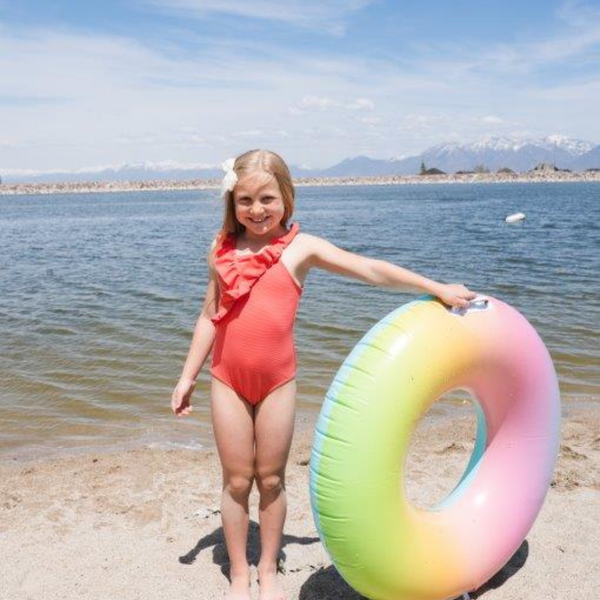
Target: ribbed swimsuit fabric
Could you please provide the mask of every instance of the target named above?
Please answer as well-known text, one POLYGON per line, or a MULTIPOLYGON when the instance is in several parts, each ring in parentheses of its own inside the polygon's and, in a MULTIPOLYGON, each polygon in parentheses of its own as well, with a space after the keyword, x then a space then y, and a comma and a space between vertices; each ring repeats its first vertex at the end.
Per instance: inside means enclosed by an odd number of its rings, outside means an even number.
POLYGON ((233 389, 252 405, 258 404, 273 390, 294 378, 296 373, 296 354, 294 342, 294 322, 302 290, 280 259, 282 253, 298 232, 300 226, 295 222, 288 232, 271 240, 268 246, 258 253, 239 254, 236 250, 236 236, 229 234, 218 241, 215 249, 214 262, 219 284, 219 308, 212 320, 216 327, 216 335, 213 348, 211 374, 233 389))

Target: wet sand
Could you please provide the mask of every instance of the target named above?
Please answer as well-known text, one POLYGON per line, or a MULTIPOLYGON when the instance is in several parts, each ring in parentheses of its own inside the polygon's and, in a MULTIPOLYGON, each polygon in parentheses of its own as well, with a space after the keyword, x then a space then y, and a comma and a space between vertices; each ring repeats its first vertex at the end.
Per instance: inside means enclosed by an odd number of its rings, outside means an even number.
MULTIPOLYGON (((52 460, 21 461, 15 460, 0 462, 0 598, 8 600, 109 599, 219 599, 227 587, 228 559, 221 528, 219 506, 221 474, 215 449, 196 451, 141 448, 127 451, 83 454, 52 460)), ((570 409, 563 420, 561 449, 552 485, 537 521, 516 554, 500 572, 471 597, 493 600, 592 600, 598 597, 598 541, 600 537, 600 409, 570 409)), ((320 542, 311 515, 308 487, 308 467, 314 423, 304 423, 296 433, 287 474, 288 514, 281 556, 284 585, 290 600, 359 599, 336 572, 320 542)), ((422 421, 413 444, 409 462, 409 492, 413 502, 431 505, 451 489, 466 464, 472 444, 473 424, 468 418, 422 421)), ((251 524, 248 557, 255 565, 259 555, 257 492, 255 488, 250 499, 251 524)), ((258 598, 255 572, 252 584, 252 598, 258 598)))

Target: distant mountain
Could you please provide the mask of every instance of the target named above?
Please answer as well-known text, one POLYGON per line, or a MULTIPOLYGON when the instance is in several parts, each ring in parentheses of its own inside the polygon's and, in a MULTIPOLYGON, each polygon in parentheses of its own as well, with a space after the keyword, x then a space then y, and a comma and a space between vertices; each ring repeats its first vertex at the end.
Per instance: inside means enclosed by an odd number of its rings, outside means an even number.
POLYGON ((364 156, 358 156, 354 158, 348 158, 337 164, 326 169, 318 170, 306 171, 304 176, 315 177, 351 177, 364 176, 366 172, 371 176, 388 176, 402 174, 408 174, 412 171, 415 158, 405 159, 392 159, 386 160, 374 159, 364 156))
POLYGON ((494 138, 470 144, 447 143, 432 147, 424 152, 421 157, 427 166, 435 166, 447 172, 454 172, 458 170, 472 170, 478 165, 483 165, 492 171, 507 167, 519 172, 528 171, 541 162, 555 163, 558 168, 569 168, 575 159, 589 152, 595 145, 589 142, 574 140, 560 136, 549 136, 536 140, 516 140, 508 138, 494 138))
POLYGON ((86 170, 73 171, 21 172, 9 172, 2 177, 3 183, 44 183, 105 181, 148 181, 153 180, 182 181, 194 179, 212 179, 221 178, 223 174, 221 168, 202 165, 188 165, 169 161, 161 163, 142 163, 126 164, 86 170))
POLYGON ((573 160, 569 167, 570 168, 575 171, 582 171, 586 169, 593 168, 600 168, 600 144, 585 154, 573 160))
POLYGON ((325 170, 304 171, 303 176, 320 176, 339 177, 403 175, 419 173, 422 162, 429 168, 437 168, 448 173, 474 170, 476 166, 483 165, 493 172, 507 167, 517 172, 529 171, 542 162, 555 164, 560 168, 587 168, 600 165, 600 161, 595 154, 597 148, 593 143, 570 139, 563 136, 550 136, 536 140, 519 140, 508 138, 493 138, 469 144, 461 144, 453 142, 440 144, 429 148, 419 155, 402 159, 388 160, 373 159, 363 156, 347 159, 325 170))
MULTIPOLYGON (((600 168, 600 146, 584 141, 554 135, 535 140, 519 140, 505 137, 488 139, 468 144, 461 144, 453 142, 436 145, 415 156, 399 159, 375 159, 364 156, 343 159, 340 163, 324 169, 312 169, 301 166, 292 165, 290 169, 294 177, 347 177, 409 175, 418 173, 423 162, 427 168, 437 168, 448 173, 473 170, 478 165, 482 165, 493 171, 507 167, 517 172, 529 171, 542 162, 554 164, 560 168, 583 170, 587 168, 600 168)), ((97 181, 137 181, 162 180, 220 179, 223 174, 219 166, 185 164, 168 161, 160 163, 136 163, 70 172, 0 172, 4 183, 43 183, 97 181)))

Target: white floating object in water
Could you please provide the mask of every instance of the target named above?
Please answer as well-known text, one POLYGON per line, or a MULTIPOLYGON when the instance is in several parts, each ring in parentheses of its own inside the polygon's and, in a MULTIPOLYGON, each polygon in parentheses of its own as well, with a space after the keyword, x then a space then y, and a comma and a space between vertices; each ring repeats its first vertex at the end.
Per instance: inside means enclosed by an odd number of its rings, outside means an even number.
POLYGON ((515 213, 506 217, 505 220, 506 223, 511 223, 523 220, 526 218, 524 213, 518 212, 520 213, 515 213))

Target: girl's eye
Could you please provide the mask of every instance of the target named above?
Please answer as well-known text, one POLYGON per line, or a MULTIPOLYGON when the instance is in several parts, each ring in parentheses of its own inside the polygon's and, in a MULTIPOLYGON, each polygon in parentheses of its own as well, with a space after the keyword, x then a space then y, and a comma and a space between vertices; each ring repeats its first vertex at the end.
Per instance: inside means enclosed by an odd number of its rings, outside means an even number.
POLYGON ((272 201, 273 199, 273 197, 271 196, 265 196, 261 198, 261 200, 263 203, 267 203, 272 201))

